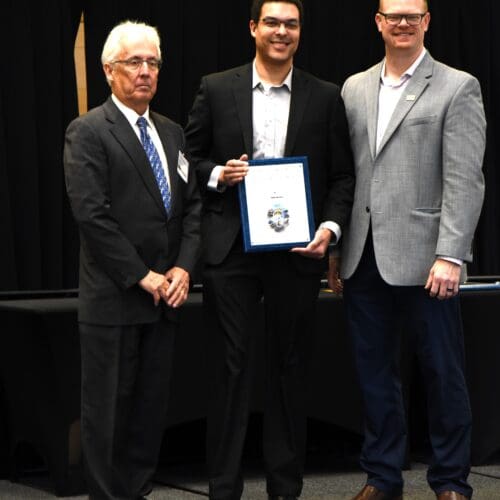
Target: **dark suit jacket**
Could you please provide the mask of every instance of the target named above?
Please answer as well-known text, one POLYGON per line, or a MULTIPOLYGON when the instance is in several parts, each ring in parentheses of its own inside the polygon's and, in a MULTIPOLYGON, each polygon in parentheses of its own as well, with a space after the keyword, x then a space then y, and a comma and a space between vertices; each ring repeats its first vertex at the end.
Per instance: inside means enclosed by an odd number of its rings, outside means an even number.
MULTIPOLYGON (((203 197, 202 226, 202 243, 205 262, 214 265, 221 263, 232 247, 241 227, 237 187, 229 187, 222 193, 207 190, 207 182, 215 165, 225 165, 227 160, 240 157, 245 152, 252 158, 253 148, 252 109, 252 63, 227 71, 203 77, 200 88, 190 113, 186 133, 187 146, 203 197)), ((294 67, 292 82, 292 91, 285 152, 285 156, 295 156, 304 155, 308 157, 314 215, 316 226, 326 220, 334 221, 342 227, 348 220, 353 199, 354 175, 345 111, 339 88, 334 84, 320 80, 294 67)), ((320 273, 325 267, 325 260, 318 261, 294 255, 295 262, 302 269, 320 273)))
POLYGON ((129 123, 110 98, 105 103, 73 121, 67 129, 64 156, 67 189, 73 212, 80 231, 80 244, 79 321, 96 324, 122 325, 153 322, 158 318, 162 307, 154 307, 152 296, 140 288, 137 283, 150 269, 163 274, 175 264, 191 273, 199 252, 199 217, 201 204, 194 174, 190 168, 188 184, 177 174, 178 154, 184 147, 183 131, 178 125, 165 117, 150 111, 167 156, 172 196, 172 207, 168 217, 149 161, 139 140, 129 123))

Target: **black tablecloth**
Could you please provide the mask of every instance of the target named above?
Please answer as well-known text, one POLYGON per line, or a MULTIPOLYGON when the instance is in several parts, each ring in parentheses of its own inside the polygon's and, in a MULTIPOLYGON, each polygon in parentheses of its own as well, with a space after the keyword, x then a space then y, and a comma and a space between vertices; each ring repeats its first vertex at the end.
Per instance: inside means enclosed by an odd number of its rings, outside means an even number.
MULTIPOLYGON (((76 298, 0 301, 0 386, 3 390, 2 415, 8 430, 8 443, 11 473, 23 472, 16 456, 17 446, 23 442, 31 443, 45 459, 57 494, 67 494, 71 489, 71 463, 79 447, 78 437, 80 382, 80 355, 76 316, 77 302, 76 298)), ((326 292, 321 292, 317 307, 317 322, 310 332, 308 379, 308 415, 350 431, 362 433, 361 400, 354 369, 342 300, 326 292)), ((496 385, 500 377, 500 336, 497 331, 496 314, 500 307, 500 291, 463 293, 461 298, 465 333, 467 364, 467 378, 470 390, 473 415, 472 459, 474 464, 484 463, 492 454, 500 450, 500 397, 496 385)), ((177 337, 168 426, 172 426, 205 417, 210 374, 207 368, 207 353, 212 341, 204 327, 200 294, 194 293, 182 309, 181 328, 177 337)), ((415 401, 411 387, 416 383, 411 343, 403 343, 402 370, 409 414, 415 415, 412 426, 425 426, 422 401, 415 401)), ((256 330, 254 411, 262 409, 263 365, 262 361, 263 344, 262 317, 258 317, 256 330)), ((412 328, 402 322, 402 334, 412 328)))

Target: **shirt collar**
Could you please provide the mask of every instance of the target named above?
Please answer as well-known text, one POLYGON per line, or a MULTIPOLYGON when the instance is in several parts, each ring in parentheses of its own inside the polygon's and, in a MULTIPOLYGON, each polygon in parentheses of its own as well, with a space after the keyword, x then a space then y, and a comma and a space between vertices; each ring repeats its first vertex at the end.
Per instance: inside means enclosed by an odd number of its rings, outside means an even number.
POLYGON ((418 58, 414 62, 403 74, 398 82, 393 82, 395 81, 385 76, 386 61, 385 58, 382 65, 381 74, 381 81, 384 86, 397 87, 401 85, 411 78, 427 52, 424 46, 418 58))
POLYGON ((252 78, 252 89, 254 89, 260 85, 265 89, 268 89, 272 87, 278 87, 286 86, 291 93, 292 87, 292 83, 293 65, 285 78, 282 83, 278 85, 272 84, 267 83, 262 81, 257 71, 256 66, 255 59, 253 63, 252 78))
MULTIPOLYGON (((137 123, 137 119, 142 115, 140 115, 120 101, 114 94, 111 95, 112 99, 115 104, 118 108, 125 116, 127 120, 134 127, 137 123)), ((149 105, 148 107, 142 116, 145 118, 151 128, 152 124, 149 115, 149 105)))

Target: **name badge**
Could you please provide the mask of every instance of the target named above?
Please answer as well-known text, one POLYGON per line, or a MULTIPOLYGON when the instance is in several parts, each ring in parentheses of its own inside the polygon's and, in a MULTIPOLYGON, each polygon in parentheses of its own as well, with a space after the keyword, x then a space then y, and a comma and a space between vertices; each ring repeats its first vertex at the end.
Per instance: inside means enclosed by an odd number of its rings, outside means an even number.
POLYGON ((179 151, 178 158, 177 172, 184 182, 186 183, 188 182, 189 172, 189 163, 181 151, 179 151))

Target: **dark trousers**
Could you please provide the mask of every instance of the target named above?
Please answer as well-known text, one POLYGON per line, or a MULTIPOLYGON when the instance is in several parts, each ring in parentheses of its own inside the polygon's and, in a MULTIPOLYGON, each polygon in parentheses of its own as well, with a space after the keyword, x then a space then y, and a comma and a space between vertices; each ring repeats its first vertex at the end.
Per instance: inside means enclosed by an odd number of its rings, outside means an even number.
POLYGON ((365 439, 361 456, 361 465, 368 475, 368 483, 388 493, 400 494, 403 487, 401 471, 405 456, 407 432, 398 366, 399 359, 400 331, 396 326, 396 319, 403 316, 416 336, 416 353, 426 389, 430 440, 432 447, 432 456, 427 476, 430 487, 437 493, 447 490, 453 490, 470 497, 473 491, 467 482, 470 466, 471 413, 464 372, 464 346, 458 297, 442 301, 430 297, 423 286, 392 286, 383 281, 377 269, 372 241, 369 237, 356 273, 344 283, 344 297, 353 344, 358 375, 364 400, 365 418, 365 439))
POLYGON ((112 499, 138 499, 155 472, 166 420, 169 381, 171 372, 174 332, 172 323, 162 319, 156 323, 127 326, 103 326, 80 324, 82 371, 82 396, 81 423, 82 443, 90 498, 95 500, 112 499))
POLYGON ((252 373, 250 355, 256 334, 255 325, 262 297, 264 301, 266 332, 266 352, 257 354, 266 357, 266 387, 263 423, 263 451, 266 470, 268 493, 274 495, 301 495, 306 435, 306 414, 304 400, 304 344, 313 327, 314 309, 320 283, 319 276, 297 273, 288 252, 257 254, 245 254, 240 251, 233 251, 221 266, 206 267, 204 277, 204 300, 207 317, 211 326, 211 343, 216 350, 211 357, 216 382, 210 397, 207 427, 207 452, 210 499, 236 500, 240 498, 243 490, 241 460, 250 408, 252 373))

